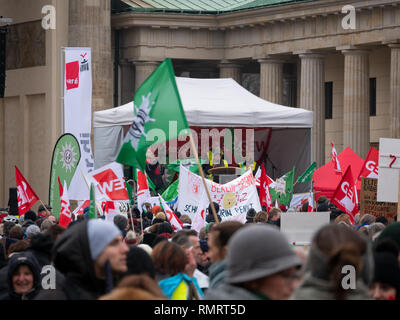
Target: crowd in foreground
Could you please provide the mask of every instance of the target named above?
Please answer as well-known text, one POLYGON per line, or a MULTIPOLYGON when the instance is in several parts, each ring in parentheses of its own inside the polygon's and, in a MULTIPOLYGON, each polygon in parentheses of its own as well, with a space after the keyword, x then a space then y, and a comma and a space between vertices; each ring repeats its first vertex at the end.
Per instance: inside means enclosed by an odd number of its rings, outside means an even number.
MULTIPOLYGON (((106 221, 103 217, 88 219, 88 208, 65 229, 58 225, 50 207, 39 207, 39 212, 29 211, 19 218, 11 215, 4 217, 0 226, 0 300, 7 300, 166 300, 251 300, 256 299, 293 300, 358 300, 373 299, 398 300, 400 296, 400 222, 390 221, 367 214, 356 218, 354 224, 350 223, 349 217, 332 206, 326 198, 320 197, 317 211, 330 211, 331 221, 316 232, 309 247, 299 247, 290 243, 280 229, 281 208, 272 208, 268 213, 261 211, 257 213, 252 209, 248 211, 245 224, 235 221, 216 222, 209 207, 206 226, 198 232, 192 229, 190 217, 176 212, 183 224, 183 229, 175 232, 160 207, 147 204, 142 214, 135 206, 131 214, 114 216, 113 221, 106 221)), ((218 220, 218 205, 215 204, 218 220)))

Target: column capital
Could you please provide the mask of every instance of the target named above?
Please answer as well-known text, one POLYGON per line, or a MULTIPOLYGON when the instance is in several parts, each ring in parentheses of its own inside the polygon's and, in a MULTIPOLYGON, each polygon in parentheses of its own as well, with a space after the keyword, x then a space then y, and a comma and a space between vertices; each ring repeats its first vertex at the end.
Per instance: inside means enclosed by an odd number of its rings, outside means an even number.
POLYGON ((263 55, 265 56, 260 56, 253 58, 256 60, 260 63, 276 63, 281 64, 285 63, 285 58, 281 56, 277 55, 263 55))
POLYGON ((337 51, 341 51, 344 54, 367 54, 371 51, 369 50, 358 46, 350 45, 346 45, 344 46, 335 47, 337 51))
POLYGON ((244 66, 239 63, 234 61, 224 59, 223 61, 222 59, 218 65, 219 68, 241 68, 244 66))
POLYGON ((297 51, 292 52, 294 53, 292 54, 297 55, 301 58, 309 58, 320 59, 324 58, 324 55, 318 52, 311 50, 301 50, 297 51))

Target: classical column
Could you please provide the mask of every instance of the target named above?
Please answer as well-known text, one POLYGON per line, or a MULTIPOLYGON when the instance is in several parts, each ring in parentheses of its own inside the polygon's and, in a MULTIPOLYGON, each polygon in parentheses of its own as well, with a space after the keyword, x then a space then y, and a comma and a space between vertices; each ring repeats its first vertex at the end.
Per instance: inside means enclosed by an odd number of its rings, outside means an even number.
POLYGON ((260 97, 268 101, 279 104, 283 104, 283 61, 276 58, 270 58, 266 57, 268 58, 257 59, 260 64, 260 97))
POLYGON ((343 147, 349 147, 357 154, 364 159, 368 153, 370 140, 369 109, 369 70, 368 51, 354 48, 346 49, 342 50, 344 56, 344 94, 343 117, 343 147))
POLYGON ((242 66, 240 64, 229 62, 231 61, 223 60, 218 66, 220 69, 220 78, 231 78, 240 84, 241 84, 241 70, 242 66))
POLYGON ((93 112, 99 110, 107 109, 113 107, 113 70, 111 50, 111 1, 93 1, 69 0, 69 21, 68 32, 69 46, 74 47, 90 47, 92 55, 92 80, 93 84, 92 97, 93 112))
POLYGON ((312 154, 312 161, 316 161, 318 167, 323 165, 325 162, 325 119, 324 90, 324 83, 325 79, 324 72, 324 59, 323 55, 305 51, 298 54, 301 60, 300 91, 300 108, 301 108, 313 111, 314 117, 313 121, 312 154))
POLYGON ((389 115, 390 119, 390 138, 400 138, 400 43, 395 44, 388 44, 391 49, 390 84, 390 111, 389 115))
POLYGON ((120 95, 119 104, 122 105, 133 101, 135 90, 135 66, 127 60, 121 59, 119 65, 120 74, 119 77, 119 93, 120 95))
POLYGON ((153 61, 133 61, 135 65, 135 91, 139 88, 143 81, 147 79, 153 71, 157 68, 160 63, 161 62, 153 61))

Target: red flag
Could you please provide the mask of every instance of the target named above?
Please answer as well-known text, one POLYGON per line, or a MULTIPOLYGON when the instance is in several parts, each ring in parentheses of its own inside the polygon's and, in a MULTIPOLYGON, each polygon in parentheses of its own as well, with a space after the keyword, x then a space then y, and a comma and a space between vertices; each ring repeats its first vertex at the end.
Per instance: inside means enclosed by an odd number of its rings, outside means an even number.
POLYGON ((269 180, 267 177, 265 170, 264 165, 261 165, 261 169, 260 186, 260 202, 261 206, 266 206, 267 208, 267 212, 269 212, 272 206, 272 201, 269 188, 269 180))
POLYGON ((16 179, 17 190, 18 204, 18 208, 19 214, 20 216, 25 214, 36 202, 40 200, 39 198, 16 166, 15 165, 16 179))
POLYGON ((378 150, 372 147, 371 147, 366 158, 359 174, 358 179, 362 177, 373 178, 378 178, 378 170, 379 152, 378 150))
POLYGON ((183 224, 180 220, 169 207, 161 196, 159 195, 160 202, 163 208, 164 213, 165 213, 168 220, 171 224, 173 228, 174 231, 177 231, 182 229, 183 224))
POLYGON ((67 190, 67 185, 65 180, 64 183, 64 188, 62 185, 59 176, 58 178, 59 186, 60 198, 61 208, 60 210, 59 225, 65 228, 67 228, 69 224, 72 220, 72 216, 70 206, 69 198, 67 190))
POLYGON ((82 202, 82 204, 75 209, 73 213, 75 216, 76 218, 79 215, 83 215, 83 212, 85 207, 89 207, 90 205, 90 200, 85 200, 87 201, 82 202))
POLYGON ((342 172, 338 159, 336 150, 334 146, 333 142, 330 142, 330 143, 332 147, 331 154, 331 158, 334 163, 335 171, 339 173, 343 173, 342 172))
POLYGON ((352 223, 354 224, 354 216, 358 213, 357 192, 356 185, 353 178, 351 170, 351 166, 349 166, 346 171, 339 184, 331 200, 331 203, 335 204, 338 208, 348 214, 352 223))

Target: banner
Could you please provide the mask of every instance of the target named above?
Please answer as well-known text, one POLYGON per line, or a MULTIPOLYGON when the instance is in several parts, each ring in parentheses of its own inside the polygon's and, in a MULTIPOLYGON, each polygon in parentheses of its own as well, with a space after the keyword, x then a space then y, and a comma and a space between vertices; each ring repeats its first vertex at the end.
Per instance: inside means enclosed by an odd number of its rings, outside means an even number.
MULTIPOLYGON (((250 170, 243 175, 228 183, 223 185, 207 180, 206 181, 208 186, 212 201, 218 203, 220 208, 218 214, 222 220, 236 220, 245 223, 247 211, 251 208, 255 208, 256 212, 261 211, 260 201, 252 172, 250 170)), ((178 203, 178 210, 182 215, 187 213, 193 221, 197 213, 201 214, 202 210, 205 210, 204 216, 208 214, 209 201, 201 177, 182 167, 180 168, 180 177, 178 203)))
POLYGON ((123 171, 123 168, 121 164, 113 162, 96 170, 91 172, 87 175, 89 182, 94 184, 96 192, 96 201, 113 201, 117 200, 122 201, 129 201, 129 196, 126 188, 123 171))
POLYGON ((369 178, 361 177, 361 184, 360 207, 360 218, 365 214, 371 214, 376 217, 383 216, 387 218, 390 223, 394 222, 394 218, 397 214, 397 203, 381 202, 377 202, 377 193, 378 179, 369 178))
POLYGON ((17 166, 15 166, 16 182, 17 189, 18 207, 18 212, 20 216, 24 215, 38 200, 39 202, 39 198, 34 191, 25 178, 19 170, 17 166))
POLYGON ((305 202, 308 202, 308 205, 307 212, 312 212, 313 208, 313 194, 312 192, 309 192, 305 193, 293 194, 293 197, 290 203, 290 204, 289 208, 293 208, 298 212, 300 211, 302 207, 305 202))
POLYGON ((65 48, 65 67, 64 90, 64 132, 73 134, 77 139, 79 143, 81 156, 77 169, 69 185, 69 194, 71 200, 84 200, 89 198, 89 191, 87 186, 81 173, 82 170, 86 175, 94 169, 94 163, 91 148, 90 138, 91 134, 91 117, 92 95, 91 48, 65 48))
POLYGON ((81 155, 79 143, 74 135, 70 134, 64 134, 56 142, 53 152, 50 174, 49 195, 49 203, 52 208, 54 215, 58 216, 61 211, 58 181, 59 176, 60 180, 66 182, 68 188, 77 168, 81 155))
POLYGON ((61 208, 60 212, 59 225, 63 227, 63 228, 67 228, 69 224, 72 220, 72 218, 69 199, 66 181, 64 181, 64 185, 62 185, 59 176, 58 178, 59 187, 60 203, 61 208))

